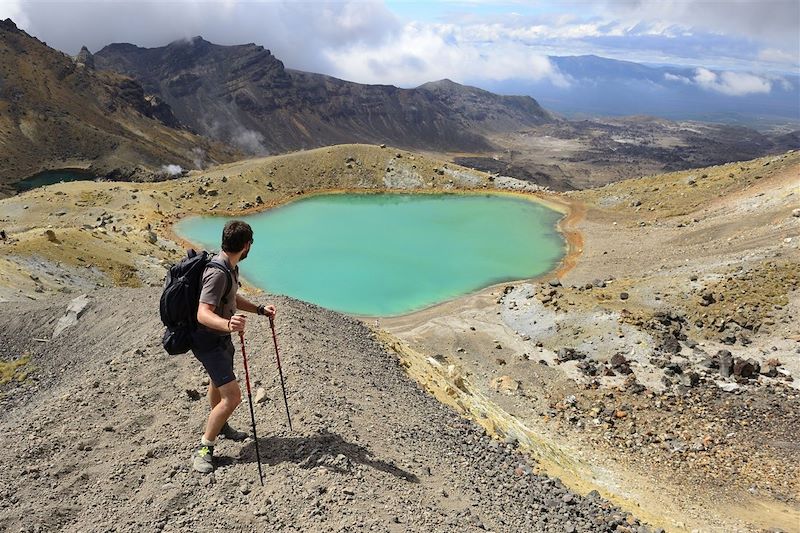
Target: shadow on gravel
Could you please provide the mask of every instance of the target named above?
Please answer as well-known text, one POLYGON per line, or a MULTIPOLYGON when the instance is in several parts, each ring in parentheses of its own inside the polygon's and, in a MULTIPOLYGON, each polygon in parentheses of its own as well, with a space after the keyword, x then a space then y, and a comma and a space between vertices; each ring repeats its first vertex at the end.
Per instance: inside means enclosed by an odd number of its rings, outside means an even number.
MULTIPOLYGON (((371 453, 363 446, 345 441, 340 435, 325 431, 311 436, 284 437, 275 436, 258 439, 262 464, 272 466, 285 462, 292 462, 305 469, 324 467, 342 473, 349 472, 353 463, 361 464, 387 473, 413 483, 420 482, 417 476, 390 463, 371 457, 371 453)), ((255 443, 249 442, 241 450, 238 460, 242 462, 256 462, 255 443)))

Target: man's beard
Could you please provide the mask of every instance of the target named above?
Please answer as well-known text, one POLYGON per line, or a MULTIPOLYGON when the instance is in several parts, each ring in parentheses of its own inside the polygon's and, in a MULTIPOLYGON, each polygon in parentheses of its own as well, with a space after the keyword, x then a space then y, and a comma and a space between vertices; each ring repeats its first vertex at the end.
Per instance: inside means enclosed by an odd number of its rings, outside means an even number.
POLYGON ((249 252, 249 248, 245 250, 244 250, 242 254, 239 259, 239 261, 241 261, 247 258, 249 252))

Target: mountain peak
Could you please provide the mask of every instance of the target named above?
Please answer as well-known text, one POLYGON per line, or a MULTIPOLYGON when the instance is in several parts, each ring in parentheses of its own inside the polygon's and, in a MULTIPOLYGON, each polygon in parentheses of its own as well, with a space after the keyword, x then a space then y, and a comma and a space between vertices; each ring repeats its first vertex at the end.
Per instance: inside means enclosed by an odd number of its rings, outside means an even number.
POLYGON ((18 30, 17 26, 15 24, 12 20, 11 18, 8 18, 4 20, 0 20, 0 29, 6 29, 4 30, 14 31, 18 30))
POLYGON ((287 72, 282 62, 261 46, 251 43, 240 45, 216 45, 197 37, 189 40, 177 41, 162 49, 101 51, 94 55, 98 68, 116 71, 139 80, 150 94, 158 94, 171 108, 180 121, 194 130, 254 154, 356 140, 405 146, 437 146, 470 150, 488 149, 487 140, 471 130, 494 131, 514 131, 550 120, 533 99, 502 96, 444 79, 426 84, 416 89, 400 89, 390 86, 356 84, 325 76, 297 71, 287 72), (196 112, 200 105, 204 113, 196 112))
POLYGON ((94 69, 95 67, 93 54, 90 52, 86 46, 82 46, 80 51, 76 58, 76 64, 83 64, 87 68, 94 69))
POLYGON ((189 47, 205 47, 213 44, 202 37, 202 36, 198 35, 190 38, 179 39, 172 42, 168 44, 166 48, 189 47))
POLYGON ((447 78, 444 78, 439 80, 428 82, 420 86, 420 88, 454 88, 462 85, 447 78))

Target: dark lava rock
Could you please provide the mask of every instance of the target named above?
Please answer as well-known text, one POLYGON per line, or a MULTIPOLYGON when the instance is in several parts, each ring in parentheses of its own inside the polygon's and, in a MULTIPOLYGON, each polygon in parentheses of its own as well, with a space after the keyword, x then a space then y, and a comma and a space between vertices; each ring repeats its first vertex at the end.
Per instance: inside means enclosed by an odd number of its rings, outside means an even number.
POLYGON ((564 362, 574 360, 578 360, 585 359, 585 354, 578 353, 575 349, 566 347, 560 347, 557 353, 558 358, 560 362, 564 362))
POLYGON ((185 391, 190 400, 195 401, 196 401, 201 399, 201 395, 197 390, 191 389, 186 389, 185 391))
POLYGON ((628 374, 632 373, 628 361, 622 353, 616 353, 610 360, 610 364, 615 371, 621 374, 628 374))
POLYGON ((604 365, 602 367, 601 375, 604 376, 615 376, 616 374, 612 368, 604 365))
POLYGON ((620 299, 624 301, 625 299, 626 301, 629 297, 629 294, 626 292, 621 292, 619 296, 620 299))
POLYGON ((709 369, 720 369, 719 358, 709 356, 703 359, 699 364, 702 367, 709 369))
POLYGON ((665 372, 668 371, 674 374, 682 374, 683 372, 683 368, 680 364, 673 362, 671 362, 667 364, 665 368, 665 372))
POLYGON ((681 347, 678 339, 671 335, 665 335, 661 341, 661 350, 667 353, 676 354, 681 351, 681 347))
POLYGON ((738 341, 741 345, 746 346, 750 344, 752 342, 749 337, 745 336, 746 335, 739 334, 738 339, 738 341))
POLYGON ((591 376, 596 376, 598 372, 597 366, 591 362, 586 360, 578 362, 576 366, 583 374, 591 376))
POLYGON ((632 394, 638 394, 643 393, 646 389, 646 387, 636 381, 629 383, 627 387, 627 391, 632 394))
POLYGON ((737 357, 734 362, 733 373, 736 377, 748 378, 756 377, 760 370, 760 366, 758 362, 752 359, 745 360, 737 357))
POLYGON ((681 384, 687 387, 693 387, 698 385, 700 377, 696 372, 686 372, 681 377, 681 384))

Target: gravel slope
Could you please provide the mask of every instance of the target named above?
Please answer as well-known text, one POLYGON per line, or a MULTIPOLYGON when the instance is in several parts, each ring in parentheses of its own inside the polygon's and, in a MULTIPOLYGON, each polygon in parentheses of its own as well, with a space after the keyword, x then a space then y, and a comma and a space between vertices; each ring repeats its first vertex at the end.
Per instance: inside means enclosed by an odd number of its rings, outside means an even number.
MULTIPOLYGON (((287 431, 267 321, 253 321, 247 338, 252 378, 267 391, 267 401, 256 405, 262 458, 265 464, 265 487, 259 487, 252 443, 223 442, 217 450, 222 466, 210 477, 190 472, 189 459, 208 411, 204 399, 192 400, 187 390, 204 394, 202 370, 191 355, 165 356, 158 341, 162 329, 156 314, 158 289, 100 289, 89 294, 91 303, 76 325, 49 342, 33 340, 47 338, 70 300, 67 296, 37 302, 0 304, 0 355, 4 361, 30 353, 30 379, 2 387, 0 429, 4 453, 0 457, 0 531, 149 531, 272 530, 301 531, 650 531, 635 519, 592 494, 585 498, 568 491, 559 481, 534 474, 533 465, 510 446, 493 440, 419 388, 375 341, 369 329, 354 319, 289 299, 279 298, 278 334, 295 431, 287 431)), ((245 403, 234 415, 234 424, 246 430, 250 423, 245 403)))

